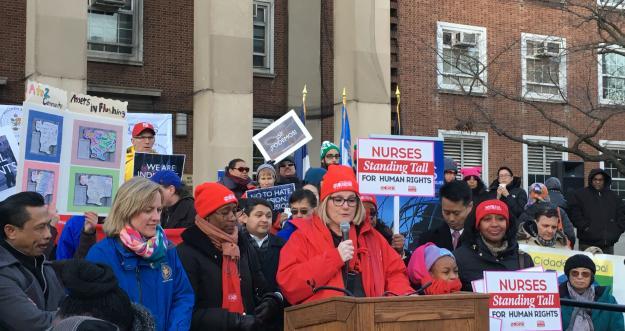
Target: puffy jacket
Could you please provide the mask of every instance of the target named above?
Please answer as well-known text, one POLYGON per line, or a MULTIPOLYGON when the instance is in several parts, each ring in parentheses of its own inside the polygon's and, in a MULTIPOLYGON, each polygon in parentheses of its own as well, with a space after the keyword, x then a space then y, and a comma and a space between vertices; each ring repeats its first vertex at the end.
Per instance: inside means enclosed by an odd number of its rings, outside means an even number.
MULTIPOLYGON (((500 200, 506 202, 512 215, 517 218, 522 214, 528 201, 528 197, 526 192, 521 186, 521 179, 518 177, 514 177, 512 182, 506 186, 509 193, 508 197, 501 197, 500 200)), ((497 190, 499 186, 499 182, 496 178, 489 187, 489 191, 485 195, 483 201, 490 199, 497 199, 497 190)))
POLYGON ((518 244, 515 238, 517 229, 514 225, 509 227, 506 232, 504 239, 508 241, 508 247, 498 256, 494 256, 486 246, 480 235, 473 226, 469 227, 465 226, 465 230, 466 236, 462 246, 453 251, 459 270, 459 275, 463 285, 462 291, 472 291, 471 281, 482 279, 484 271, 514 271, 535 266, 529 255, 519 250, 518 244))
POLYGON ((192 196, 187 196, 181 198, 177 203, 172 206, 168 207, 164 209, 161 215, 161 223, 162 227, 166 229, 177 228, 187 228, 193 225, 195 220, 196 212, 194 205, 194 200, 192 196))
MULTIPOLYGON (((537 231, 537 225, 535 221, 531 220, 531 221, 524 222, 519 225, 519 229, 517 233, 517 240, 520 244, 524 244, 538 246, 543 246, 537 239, 538 234, 537 231)), ((555 241, 554 246, 549 246, 552 248, 566 249, 570 249, 566 236, 562 230, 558 229, 555 234, 555 241)))
POLYGON ((577 235, 581 243, 594 246, 605 247, 613 246, 619 239, 621 234, 625 231, 625 212, 623 203, 620 197, 613 191, 609 188, 612 180, 606 172, 601 169, 592 169, 588 177, 588 187, 583 188, 578 190, 573 193, 569 202, 570 213, 570 217, 573 224, 578 230, 577 235), (604 187, 600 192, 592 187, 592 178, 599 173, 603 174, 605 178, 604 187))
POLYGON ((157 325, 157 330, 189 330, 191 322, 191 317, 194 304, 194 294, 186 273, 174 248, 170 247, 167 252, 167 259, 158 263, 151 263, 126 249, 117 237, 108 237, 93 246, 86 257, 89 261, 105 263, 112 268, 119 282, 119 286, 127 293, 132 301, 144 305, 153 315, 157 325))
MULTIPOLYGON (((222 253, 212 243, 208 237, 195 225, 182 232, 183 243, 177 246, 178 253, 183 264, 188 273, 191 284, 196 294, 196 302, 193 313, 192 330, 230 330, 237 325, 240 314, 230 312, 222 308, 222 253)), ((258 256, 245 237, 239 232, 238 246, 240 251, 239 268, 241 283, 241 294, 246 314, 253 314, 255 308, 260 302, 260 296, 271 291, 263 275, 258 256)))
POLYGON ((57 246, 56 255, 56 260, 72 259, 79 245, 80 240, 80 236, 84 226, 85 220, 85 216, 73 216, 66 222, 62 232, 59 239, 57 246))
MULTIPOLYGON (((305 224, 293 233, 281 252, 277 278, 278 283, 288 302, 295 304, 314 301, 331 297, 342 296, 343 293, 330 290, 321 290, 314 294, 312 289, 323 286, 331 286, 345 289, 342 270, 344 263, 334 245, 330 231, 318 215, 314 215, 311 224, 305 224)), ((361 224, 358 236, 356 228, 353 224, 350 229, 349 237, 354 243, 355 250, 354 257, 350 262, 350 269, 354 270, 359 261, 359 270, 362 274, 362 283, 364 291, 367 297, 382 296, 387 290, 399 295, 412 292, 407 276, 405 265, 398 253, 390 246, 382 235, 371 227, 370 221, 367 219, 361 224)))
POLYGON ((45 297, 44 292, 34 275, 28 270, 5 248, 0 245, 0 330, 31 330, 35 331, 47 329, 51 324, 55 316, 58 307, 65 295, 64 290, 50 264, 45 261, 45 256, 40 259, 43 263, 41 270, 46 285, 47 297, 45 297))
POLYGON ((559 212, 562 224, 562 229, 564 234, 569 241, 572 247, 574 246, 576 239, 574 227, 570 220, 568 215, 565 210, 557 205, 550 201, 551 202, 538 202, 528 206, 518 219, 517 222, 518 224, 527 223, 531 222, 535 220, 535 216, 539 209, 547 204, 552 208, 557 207, 559 212))
MULTIPOLYGON (((591 314, 594 330, 599 331, 625 331, 623 314, 622 313, 603 310, 593 309, 591 314)), ((604 303, 619 304, 611 293, 612 291, 611 287, 595 286, 595 302, 604 303)), ((562 305, 561 309, 562 319, 562 329, 566 330, 570 323, 574 307, 562 305)), ((560 298, 570 299, 566 281, 559 286, 560 298)))

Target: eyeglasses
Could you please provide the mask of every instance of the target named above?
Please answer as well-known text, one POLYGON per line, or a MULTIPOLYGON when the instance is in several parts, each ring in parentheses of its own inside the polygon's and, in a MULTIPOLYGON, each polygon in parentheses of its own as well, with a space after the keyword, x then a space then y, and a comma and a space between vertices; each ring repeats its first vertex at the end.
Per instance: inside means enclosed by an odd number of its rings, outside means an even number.
POLYGON ((293 167, 296 165, 293 163, 289 163, 287 164, 282 164, 281 163, 280 168, 293 167))
POLYGON ((581 271, 573 270, 570 272, 571 276, 576 278, 581 276, 581 277, 585 278, 589 278, 591 276, 591 272, 589 271, 581 271))
POLYGON ((333 201, 334 206, 339 207, 343 206, 346 202, 349 207, 353 207, 356 206, 359 200, 358 197, 354 196, 347 199, 346 199, 342 197, 334 196, 336 197, 330 197, 329 199, 333 201))
POLYGON ((154 140, 155 138, 155 136, 137 136, 135 137, 134 138, 134 139, 141 140, 154 140))
POLYGON ((338 159, 340 158, 340 154, 327 154, 326 153, 325 158, 330 159, 338 159))
POLYGON ((308 215, 309 210, 306 208, 302 208, 300 209, 291 209, 291 214, 294 215, 301 215, 299 214, 306 216, 304 215, 308 215))
POLYGON ((232 168, 239 171, 240 172, 246 172, 246 173, 250 171, 250 168, 248 167, 240 167, 236 168, 232 168))

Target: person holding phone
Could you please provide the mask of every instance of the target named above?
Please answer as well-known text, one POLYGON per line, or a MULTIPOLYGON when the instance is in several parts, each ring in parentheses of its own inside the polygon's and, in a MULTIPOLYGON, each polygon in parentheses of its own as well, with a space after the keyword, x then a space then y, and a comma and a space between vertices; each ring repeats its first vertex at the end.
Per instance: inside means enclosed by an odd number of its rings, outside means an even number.
POLYGON ((497 177, 491 184, 489 188, 489 193, 486 200, 491 199, 497 199, 506 203, 509 209, 511 218, 517 219, 524 211, 528 200, 528 196, 525 190, 521 186, 521 178, 514 176, 512 171, 509 167, 503 166, 497 170, 497 177))

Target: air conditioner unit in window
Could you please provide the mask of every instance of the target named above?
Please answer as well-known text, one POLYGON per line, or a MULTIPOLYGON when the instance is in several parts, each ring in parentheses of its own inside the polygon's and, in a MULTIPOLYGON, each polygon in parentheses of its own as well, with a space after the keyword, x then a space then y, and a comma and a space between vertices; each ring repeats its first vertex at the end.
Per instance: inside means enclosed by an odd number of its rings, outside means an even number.
POLYGON ((89 0, 89 9, 94 10, 106 12, 116 12, 120 9, 129 4, 130 0, 89 0))
POLYGON ((475 47, 477 44, 478 34, 474 33, 456 32, 452 34, 451 45, 452 47, 463 48, 475 47))
POLYGON ((544 42, 544 43, 537 45, 534 49, 534 54, 531 54, 535 57, 540 57, 544 58, 551 57, 558 57, 560 54, 560 44, 556 42, 544 42))

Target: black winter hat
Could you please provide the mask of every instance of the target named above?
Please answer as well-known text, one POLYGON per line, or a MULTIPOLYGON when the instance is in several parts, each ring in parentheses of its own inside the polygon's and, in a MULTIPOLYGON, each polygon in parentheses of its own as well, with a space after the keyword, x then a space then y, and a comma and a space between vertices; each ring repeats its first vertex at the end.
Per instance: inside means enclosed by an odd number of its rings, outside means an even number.
POLYGON ((117 279, 111 268, 107 265, 99 263, 91 263, 84 260, 74 260, 66 262, 62 270, 61 276, 63 283, 67 289, 70 297, 81 299, 92 299, 96 297, 102 296, 114 291, 119 288, 117 279))
POLYGON ((565 263, 564 271, 568 279, 569 273, 572 269, 579 268, 586 268, 592 271, 593 279, 596 272, 596 266, 594 262, 588 256, 581 254, 577 254, 568 258, 565 263))

